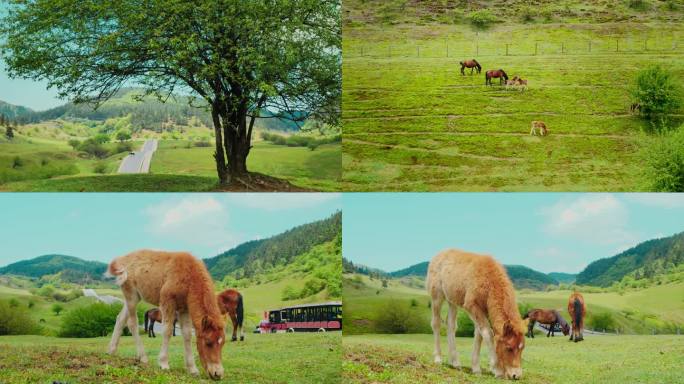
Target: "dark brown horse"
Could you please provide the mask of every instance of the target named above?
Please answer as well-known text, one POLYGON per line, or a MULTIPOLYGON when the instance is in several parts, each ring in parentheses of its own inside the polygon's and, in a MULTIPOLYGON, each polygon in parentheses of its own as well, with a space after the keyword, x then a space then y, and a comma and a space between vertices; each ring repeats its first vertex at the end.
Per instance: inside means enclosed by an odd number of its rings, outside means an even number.
MULTIPOLYGON (((148 333, 148 337, 156 337, 153 329, 156 321, 163 324, 162 319, 162 314, 159 308, 153 308, 145 312, 144 317, 144 330, 148 333)), ((173 336, 175 336, 175 330, 177 319, 175 317, 173 324, 173 336)))
POLYGON ((466 68, 470 68, 471 69, 470 73, 472 76, 473 72, 473 69, 476 69, 478 74, 481 73, 481 65, 474 59, 470 59, 472 60, 465 60, 460 62, 461 68, 460 70, 462 75, 465 75, 464 69, 466 68))
POLYGON ((227 289, 217 295, 217 302, 222 315, 228 314, 232 321, 233 329, 231 341, 237 341, 237 331, 239 327, 240 341, 244 341, 244 333, 243 324, 244 316, 243 297, 236 289, 227 289))
POLYGON ((586 309, 584 299, 582 295, 578 292, 573 292, 570 297, 568 303, 568 311, 571 317, 572 323, 572 334, 568 340, 578 342, 583 340, 583 334, 584 318, 586 314, 586 309))
POLYGON ((486 85, 492 85, 492 83, 491 79, 494 78, 499 78, 500 82, 500 85, 504 83, 504 82, 508 80, 508 77, 504 70, 500 69, 496 70, 490 70, 486 72, 486 85))
POLYGON ((555 310, 533 309, 523 316, 523 319, 529 319, 527 336, 533 338, 534 338, 533 328, 536 321, 542 324, 546 324, 550 327, 546 337, 554 336, 555 328, 557 324, 560 325, 563 334, 567 336, 570 330, 570 327, 566 320, 555 310))

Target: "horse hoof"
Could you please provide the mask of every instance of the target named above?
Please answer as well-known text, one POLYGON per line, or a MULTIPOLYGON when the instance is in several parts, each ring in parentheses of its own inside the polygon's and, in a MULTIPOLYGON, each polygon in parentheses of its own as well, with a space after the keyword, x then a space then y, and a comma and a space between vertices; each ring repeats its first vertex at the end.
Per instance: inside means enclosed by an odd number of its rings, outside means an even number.
POLYGON ((439 365, 440 363, 441 365, 442 361, 441 357, 437 356, 434 359, 434 363, 439 365))
POLYGON ((193 368, 188 368, 188 370, 191 375, 198 376, 200 375, 200 373, 197 367, 191 367, 193 368))
POLYGON ((233 342, 237 341, 237 338, 236 337, 232 337, 231 340, 231 342, 233 342))
POLYGON ((142 355, 144 356, 139 357, 139 361, 144 364, 147 364, 148 362, 148 357, 146 355, 142 355))
POLYGON ((240 339, 240 341, 244 341, 244 336, 241 336, 240 339))
POLYGON ((478 375, 481 374, 481 368, 477 367, 473 367, 472 370, 472 374, 478 375))

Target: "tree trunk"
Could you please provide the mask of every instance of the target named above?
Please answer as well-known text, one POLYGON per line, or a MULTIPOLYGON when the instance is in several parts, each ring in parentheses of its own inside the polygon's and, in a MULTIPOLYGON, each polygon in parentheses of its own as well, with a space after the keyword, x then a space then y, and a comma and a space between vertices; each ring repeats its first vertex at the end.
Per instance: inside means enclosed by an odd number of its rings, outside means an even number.
POLYGON ((246 120, 247 108, 241 106, 228 113, 223 117, 224 139, 224 145, 228 161, 227 165, 230 177, 238 177, 246 175, 248 173, 246 164, 248 155, 251 148, 250 138, 247 134, 246 125, 246 120))
POLYGON ((224 153, 222 133, 223 129, 222 128, 218 109, 216 106, 212 106, 212 116, 215 133, 215 151, 214 155, 220 184, 224 185, 230 183, 230 175, 226 166, 224 153))

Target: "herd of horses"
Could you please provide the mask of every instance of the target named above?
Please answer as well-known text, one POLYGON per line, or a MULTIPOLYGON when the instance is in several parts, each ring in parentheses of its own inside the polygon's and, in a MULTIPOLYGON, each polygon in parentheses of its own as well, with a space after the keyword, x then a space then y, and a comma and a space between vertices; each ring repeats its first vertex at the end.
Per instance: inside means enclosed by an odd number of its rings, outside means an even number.
MULTIPOLYGON (((528 81, 516 75, 511 80, 503 69, 497 69, 495 70, 489 70, 485 72, 485 85, 493 86, 492 79, 499 79, 499 84, 506 87, 507 90, 516 88, 522 91, 527 90, 528 81)), ((481 73, 482 67, 478 61, 474 59, 468 59, 459 62, 461 66, 460 73, 465 76, 465 69, 470 68, 470 75, 472 75, 475 70, 479 75, 481 73)), ((538 132, 540 136, 546 136, 548 133, 548 128, 544 122, 540 121, 532 121, 530 135, 536 136, 538 132)))
MULTIPOLYGON (((474 342, 471 359, 472 373, 480 373, 480 351, 483 340, 489 349, 490 366, 496 378, 518 379, 522 377, 521 359, 525 344, 525 336, 534 337, 533 328, 535 322, 549 324, 550 328, 549 336, 553 336, 553 330, 558 323, 566 336, 570 331, 570 326, 556 310, 535 309, 528 311, 524 318, 529 320, 527 333, 524 329, 524 323, 516 304, 513 285, 504 267, 490 256, 471 253, 454 249, 441 252, 430 261, 426 281, 426 288, 431 299, 432 317, 431 323, 434 339, 434 362, 440 365, 442 360, 440 334, 442 305, 446 302, 448 306, 447 325, 447 339, 449 351, 449 364, 456 369, 461 367, 455 343, 458 309, 465 310, 474 323, 474 342)), ((572 333, 570 340, 577 342, 583 340, 583 320, 586 314, 583 296, 579 292, 575 292, 569 297, 568 310, 572 319, 572 333)))

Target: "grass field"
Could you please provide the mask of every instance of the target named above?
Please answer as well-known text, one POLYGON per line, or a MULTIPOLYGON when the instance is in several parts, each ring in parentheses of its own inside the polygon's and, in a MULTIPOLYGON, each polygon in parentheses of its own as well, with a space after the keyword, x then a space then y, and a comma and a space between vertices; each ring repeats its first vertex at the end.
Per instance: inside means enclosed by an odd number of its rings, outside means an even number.
POLYGON ((630 100, 628 89, 637 71, 651 64, 659 64, 673 71, 676 77, 684 76, 684 51, 681 28, 670 24, 615 23, 611 24, 500 24, 479 33, 465 25, 426 24, 371 25, 358 23, 345 26, 343 73, 343 186, 344 190, 483 191, 634 191, 647 189, 641 151, 653 137, 644 131, 645 123, 629 112, 630 100), (529 80, 528 90, 524 92, 508 90, 498 86, 485 87, 485 70, 503 68, 510 77, 517 75, 529 80), (458 61, 475 57, 483 66, 482 74, 461 76, 458 61), (549 135, 544 138, 529 136, 531 120, 543 120, 549 128, 549 135))
MULTIPOLYGON (((120 163, 127 153, 116 154, 103 159, 95 159, 79 156, 65 141, 50 137, 17 135, 11 142, 0 137, 0 191, 36 191, 55 192, 72 191, 95 192, 103 191, 142 192, 164 191, 171 192, 187 192, 210 191, 218 189, 215 164, 213 158, 213 147, 194 147, 186 140, 163 140, 159 142, 159 149, 153 157, 150 174, 138 175, 132 174, 116 175, 120 163), (21 159, 20 165, 14 164, 17 157, 21 159), (104 167, 97 173, 96 167, 104 167)), ((274 145, 264 142, 256 142, 248 159, 248 170, 287 180, 296 186, 316 190, 338 190, 341 177, 341 145, 324 145, 313 151, 303 147, 291 147, 274 145)), ((141 141, 133 143, 135 148, 143 145, 141 141)))
MULTIPOLYGON (((162 337, 152 339, 145 337, 143 341, 150 361, 146 366, 136 363, 133 337, 122 337, 118 357, 112 357, 105 353, 109 342, 109 338, 75 339, 66 339, 35 336, 1 336, 0 341, 0 382, 5 383, 44 383, 56 381, 72 383, 91 383, 95 381, 110 383, 189 383, 212 382, 205 377, 199 378, 188 375, 184 369, 182 337, 174 337, 170 344, 169 353, 171 370, 163 373, 156 364, 162 337)), ((275 334, 254 335, 241 343, 227 343, 223 350, 224 382, 241 383, 340 383, 341 351, 341 337, 339 333, 275 334)), ((195 352, 196 364, 200 367, 199 358, 195 352)))
MULTIPOLYGON (((677 326, 684 330, 684 282, 659 285, 639 290, 628 291, 621 295, 617 292, 597 293, 584 293, 588 315, 610 313, 621 333, 638 334, 651 334, 655 329, 657 333, 674 333, 677 326)), ((378 309, 389 303, 408 306, 414 299, 417 305, 409 309, 421 320, 422 328, 426 332, 430 332, 431 311, 428 307, 429 299, 425 290, 408 287, 392 279, 387 288, 383 288, 379 279, 372 280, 360 275, 361 283, 354 282, 352 275, 345 275, 343 300, 346 321, 345 334, 375 333, 375 319, 378 309)), ((559 290, 546 292, 525 290, 517 292, 517 302, 529 304, 535 307, 557 309, 568 321, 567 302, 570 292, 559 290)), ((446 319, 446 308, 443 308, 443 318, 446 319)))
MULTIPOLYGON (((319 190, 339 190, 339 184, 341 177, 341 152, 340 145, 324 145, 312 151, 304 147, 290 147, 279 145, 275 145, 262 141, 255 142, 248 158, 248 170, 288 180, 297 186, 319 190)), ((161 141, 150 168, 152 173, 216 177, 216 166, 212 155, 214 151, 214 147, 199 147, 189 146, 187 141, 161 141)))
MULTIPOLYGON (((522 362, 523 374, 522 383, 669 383, 682 382, 681 362, 684 357, 684 336, 587 336, 582 343, 569 343, 565 337, 527 339, 522 362)), ((472 338, 457 338, 456 346, 463 369, 457 370, 445 365, 436 365, 432 362, 433 342, 432 335, 373 335, 343 336, 344 359, 342 370, 345 382, 356 383, 440 383, 444 382, 473 383, 497 383, 501 381, 494 378, 488 368, 487 348, 483 346, 481 360, 483 371, 482 375, 473 375, 470 370, 472 338)), ((446 339, 442 339, 443 361, 446 361, 446 339)))

